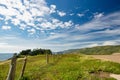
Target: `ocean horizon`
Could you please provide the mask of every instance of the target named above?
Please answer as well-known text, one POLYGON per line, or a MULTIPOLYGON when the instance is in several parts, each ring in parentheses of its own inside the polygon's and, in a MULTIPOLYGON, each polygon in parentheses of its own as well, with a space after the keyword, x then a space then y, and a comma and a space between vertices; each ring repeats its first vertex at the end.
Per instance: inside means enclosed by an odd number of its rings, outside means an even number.
POLYGON ((13 55, 13 53, 0 53, 0 61, 3 61, 8 59, 12 57, 13 55))

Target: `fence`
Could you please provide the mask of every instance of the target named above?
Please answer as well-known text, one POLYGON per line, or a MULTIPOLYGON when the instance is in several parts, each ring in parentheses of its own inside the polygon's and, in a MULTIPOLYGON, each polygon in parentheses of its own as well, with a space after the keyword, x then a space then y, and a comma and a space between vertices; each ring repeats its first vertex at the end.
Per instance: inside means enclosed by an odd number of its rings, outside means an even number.
MULTIPOLYGON (((7 76, 7 79, 5 80, 15 80, 15 75, 16 69, 17 55, 18 54, 14 54, 12 58, 11 57, 11 62, 9 72, 7 76)), ((58 59, 55 59, 55 57, 58 58, 60 57, 57 55, 52 55, 46 54, 46 64, 49 64, 50 59, 49 61, 51 55, 53 62, 57 62, 58 59)), ((23 63, 22 69, 20 75, 20 79, 24 76, 24 72, 26 67, 27 61, 27 56, 25 56, 23 63)))
POLYGON ((16 65, 17 55, 18 54, 14 54, 14 55, 11 61, 10 68, 7 79, 5 80, 14 80, 15 76, 16 65))
MULTIPOLYGON (((17 54, 14 54, 12 58, 11 57, 11 62, 9 72, 6 80, 15 80, 15 76, 16 68, 17 54)), ((27 59, 27 57, 25 57, 24 62, 21 73, 20 78, 22 78, 25 70, 27 59)))

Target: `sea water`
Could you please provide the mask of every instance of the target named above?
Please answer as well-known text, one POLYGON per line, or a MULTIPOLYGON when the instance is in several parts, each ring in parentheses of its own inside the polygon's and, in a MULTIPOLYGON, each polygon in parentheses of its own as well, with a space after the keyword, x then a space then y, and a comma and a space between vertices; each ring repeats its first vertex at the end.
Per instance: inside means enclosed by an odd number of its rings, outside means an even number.
POLYGON ((12 57, 14 55, 11 53, 0 53, 0 61, 3 61, 8 59, 12 57))

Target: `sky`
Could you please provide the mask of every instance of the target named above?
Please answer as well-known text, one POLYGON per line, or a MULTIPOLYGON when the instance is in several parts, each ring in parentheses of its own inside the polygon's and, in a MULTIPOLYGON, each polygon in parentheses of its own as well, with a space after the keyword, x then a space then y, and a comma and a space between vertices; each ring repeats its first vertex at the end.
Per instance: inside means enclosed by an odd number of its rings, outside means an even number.
POLYGON ((72 49, 98 46, 111 45, 120 45, 120 0, 0 0, 0 53, 9 53, 18 52, 25 49, 32 49, 37 48, 50 49, 55 52, 56 51, 60 51, 70 49, 72 49))

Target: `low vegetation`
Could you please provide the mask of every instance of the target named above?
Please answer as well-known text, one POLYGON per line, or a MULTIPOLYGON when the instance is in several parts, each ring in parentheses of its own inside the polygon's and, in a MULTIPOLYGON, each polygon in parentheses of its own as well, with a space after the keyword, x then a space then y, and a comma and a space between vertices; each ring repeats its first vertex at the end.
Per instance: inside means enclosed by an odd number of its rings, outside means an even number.
POLYGON ((49 49, 36 49, 30 50, 32 49, 26 49, 28 50, 23 50, 18 54, 21 55, 31 55, 32 56, 44 54, 52 54, 52 51, 49 49))
POLYGON ((106 55, 116 53, 120 53, 120 45, 117 46, 99 46, 91 48, 82 49, 79 51, 80 53, 89 54, 108 54, 106 55))
MULTIPOLYGON (((61 55, 48 55, 50 56, 50 60, 49 64, 46 64, 46 59, 45 55, 29 56, 28 55, 27 65, 25 71, 24 77, 20 80, 115 80, 115 79, 108 76, 102 77, 94 75, 91 74, 95 73, 94 74, 100 73, 98 72, 100 71, 108 73, 111 73, 120 74, 120 64, 107 61, 102 61, 98 59, 96 59, 80 54, 65 54, 61 55)), ((7 63, 0 65, 0 80, 5 80, 7 76, 9 69, 9 62, 7 63)), ((21 68, 22 70, 23 61, 22 59, 18 59, 17 64, 16 72, 16 76, 15 80, 17 80, 19 79, 21 68)))
POLYGON ((90 48, 76 49, 67 50, 62 52, 58 52, 61 53, 79 53, 91 55, 99 55, 104 54, 102 55, 107 55, 115 53, 120 53, 120 45, 115 45, 117 46, 99 46, 90 48))

